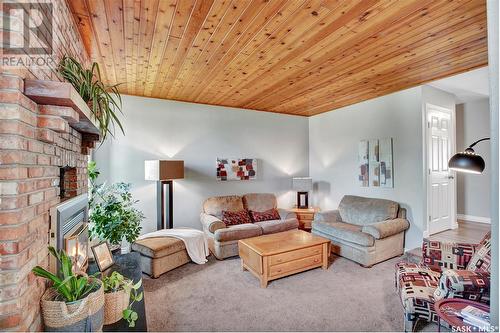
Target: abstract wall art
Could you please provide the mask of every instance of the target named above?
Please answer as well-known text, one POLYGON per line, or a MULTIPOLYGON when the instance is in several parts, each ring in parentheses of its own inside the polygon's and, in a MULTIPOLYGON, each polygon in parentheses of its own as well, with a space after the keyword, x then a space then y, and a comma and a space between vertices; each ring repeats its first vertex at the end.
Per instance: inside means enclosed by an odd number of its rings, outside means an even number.
POLYGON ((376 187, 380 186, 379 179, 380 173, 379 150, 379 139, 373 139, 369 141, 369 175, 370 185, 376 187))
POLYGON ((229 159, 231 158, 217 158, 217 180, 221 181, 242 180, 249 180, 256 179, 257 173, 257 159, 253 158, 229 159))
POLYGON ((365 187, 369 187, 369 158, 368 160, 369 152, 369 145, 367 140, 363 140, 359 142, 358 151, 358 161, 359 175, 358 179, 360 186, 365 187))
POLYGON ((381 139, 360 140, 358 147, 358 172, 359 170, 358 181, 361 187, 366 187, 370 186, 375 187, 393 187, 393 149, 392 138, 385 138, 381 139))
POLYGON ((379 182, 381 187, 393 187, 393 176, 392 172, 393 166, 393 155, 392 138, 379 139, 379 182))

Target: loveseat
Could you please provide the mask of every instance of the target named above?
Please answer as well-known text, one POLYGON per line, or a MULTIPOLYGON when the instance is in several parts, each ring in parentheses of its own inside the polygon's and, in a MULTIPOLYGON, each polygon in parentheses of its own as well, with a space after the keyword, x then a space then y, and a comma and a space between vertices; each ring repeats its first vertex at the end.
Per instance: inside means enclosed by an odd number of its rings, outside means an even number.
POLYGON ((315 214, 315 218, 312 223, 312 233, 330 239, 332 243, 332 252, 336 254, 359 263, 366 268, 375 264, 396 256, 402 255, 404 251, 404 232, 408 229, 410 224, 406 218, 406 210, 400 207, 398 203, 389 200, 346 195, 342 199, 337 210, 327 211, 315 214))
POLYGON ((274 194, 266 193, 253 193, 240 196, 235 195, 214 197, 208 198, 203 204, 203 211, 200 216, 204 231, 208 237, 209 248, 216 258, 222 260, 222 259, 238 255, 238 240, 268 234, 297 229, 299 224, 295 214, 282 209, 277 209, 277 201, 274 194), (250 211, 257 212, 265 212, 276 208, 279 214, 279 219, 233 225, 227 225, 222 221, 223 211, 234 212, 250 211))

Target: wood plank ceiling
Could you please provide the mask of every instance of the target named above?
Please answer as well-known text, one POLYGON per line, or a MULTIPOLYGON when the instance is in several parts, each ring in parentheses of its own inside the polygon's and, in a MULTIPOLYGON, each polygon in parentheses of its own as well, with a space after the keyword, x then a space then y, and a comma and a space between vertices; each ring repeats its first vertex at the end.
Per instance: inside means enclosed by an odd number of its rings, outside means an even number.
POLYGON ((101 65, 105 81, 110 84, 121 83, 120 92, 128 94, 308 116, 317 114, 472 69, 487 65, 486 5, 484 0, 362 0, 358 1, 346 0, 68 0, 90 56, 101 65))

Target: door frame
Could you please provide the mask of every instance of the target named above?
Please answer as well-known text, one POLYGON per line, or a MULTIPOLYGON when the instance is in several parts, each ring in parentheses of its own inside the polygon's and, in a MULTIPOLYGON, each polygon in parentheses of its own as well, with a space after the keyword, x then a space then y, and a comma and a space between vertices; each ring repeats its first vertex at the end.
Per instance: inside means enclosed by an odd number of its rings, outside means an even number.
MULTIPOLYGON (((430 237, 430 179, 429 175, 430 171, 429 164, 430 125, 428 118, 429 109, 449 113, 451 117, 450 126, 450 148, 451 146, 450 155, 456 154, 456 109, 450 109, 430 103, 425 103, 423 115, 423 152, 424 156, 423 161, 423 167, 425 194, 426 197, 424 201, 425 205, 424 209, 425 229, 423 232, 423 237, 430 237)), ((457 219, 457 186, 456 171, 449 170, 450 174, 454 177, 451 183, 451 196, 452 204, 450 218, 450 229, 454 229, 458 228, 457 219)))

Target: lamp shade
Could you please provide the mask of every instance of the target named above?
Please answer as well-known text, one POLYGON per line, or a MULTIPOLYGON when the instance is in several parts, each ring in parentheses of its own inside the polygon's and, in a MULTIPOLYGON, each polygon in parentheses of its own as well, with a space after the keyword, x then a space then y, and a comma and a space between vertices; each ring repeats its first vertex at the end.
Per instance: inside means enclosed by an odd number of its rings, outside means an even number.
POLYGON ((312 178, 308 177, 296 177, 292 178, 292 188, 294 191, 301 192, 307 192, 311 191, 313 187, 312 178))
POLYGON ((468 148, 465 152, 460 152, 451 157, 448 163, 449 169, 461 172, 465 172, 469 173, 480 174, 484 171, 485 163, 482 157, 476 154, 472 148, 468 148))
POLYGON ((145 180, 151 180, 156 181, 167 180, 180 179, 184 178, 184 161, 176 160, 146 160, 144 166, 145 164, 145 180))

